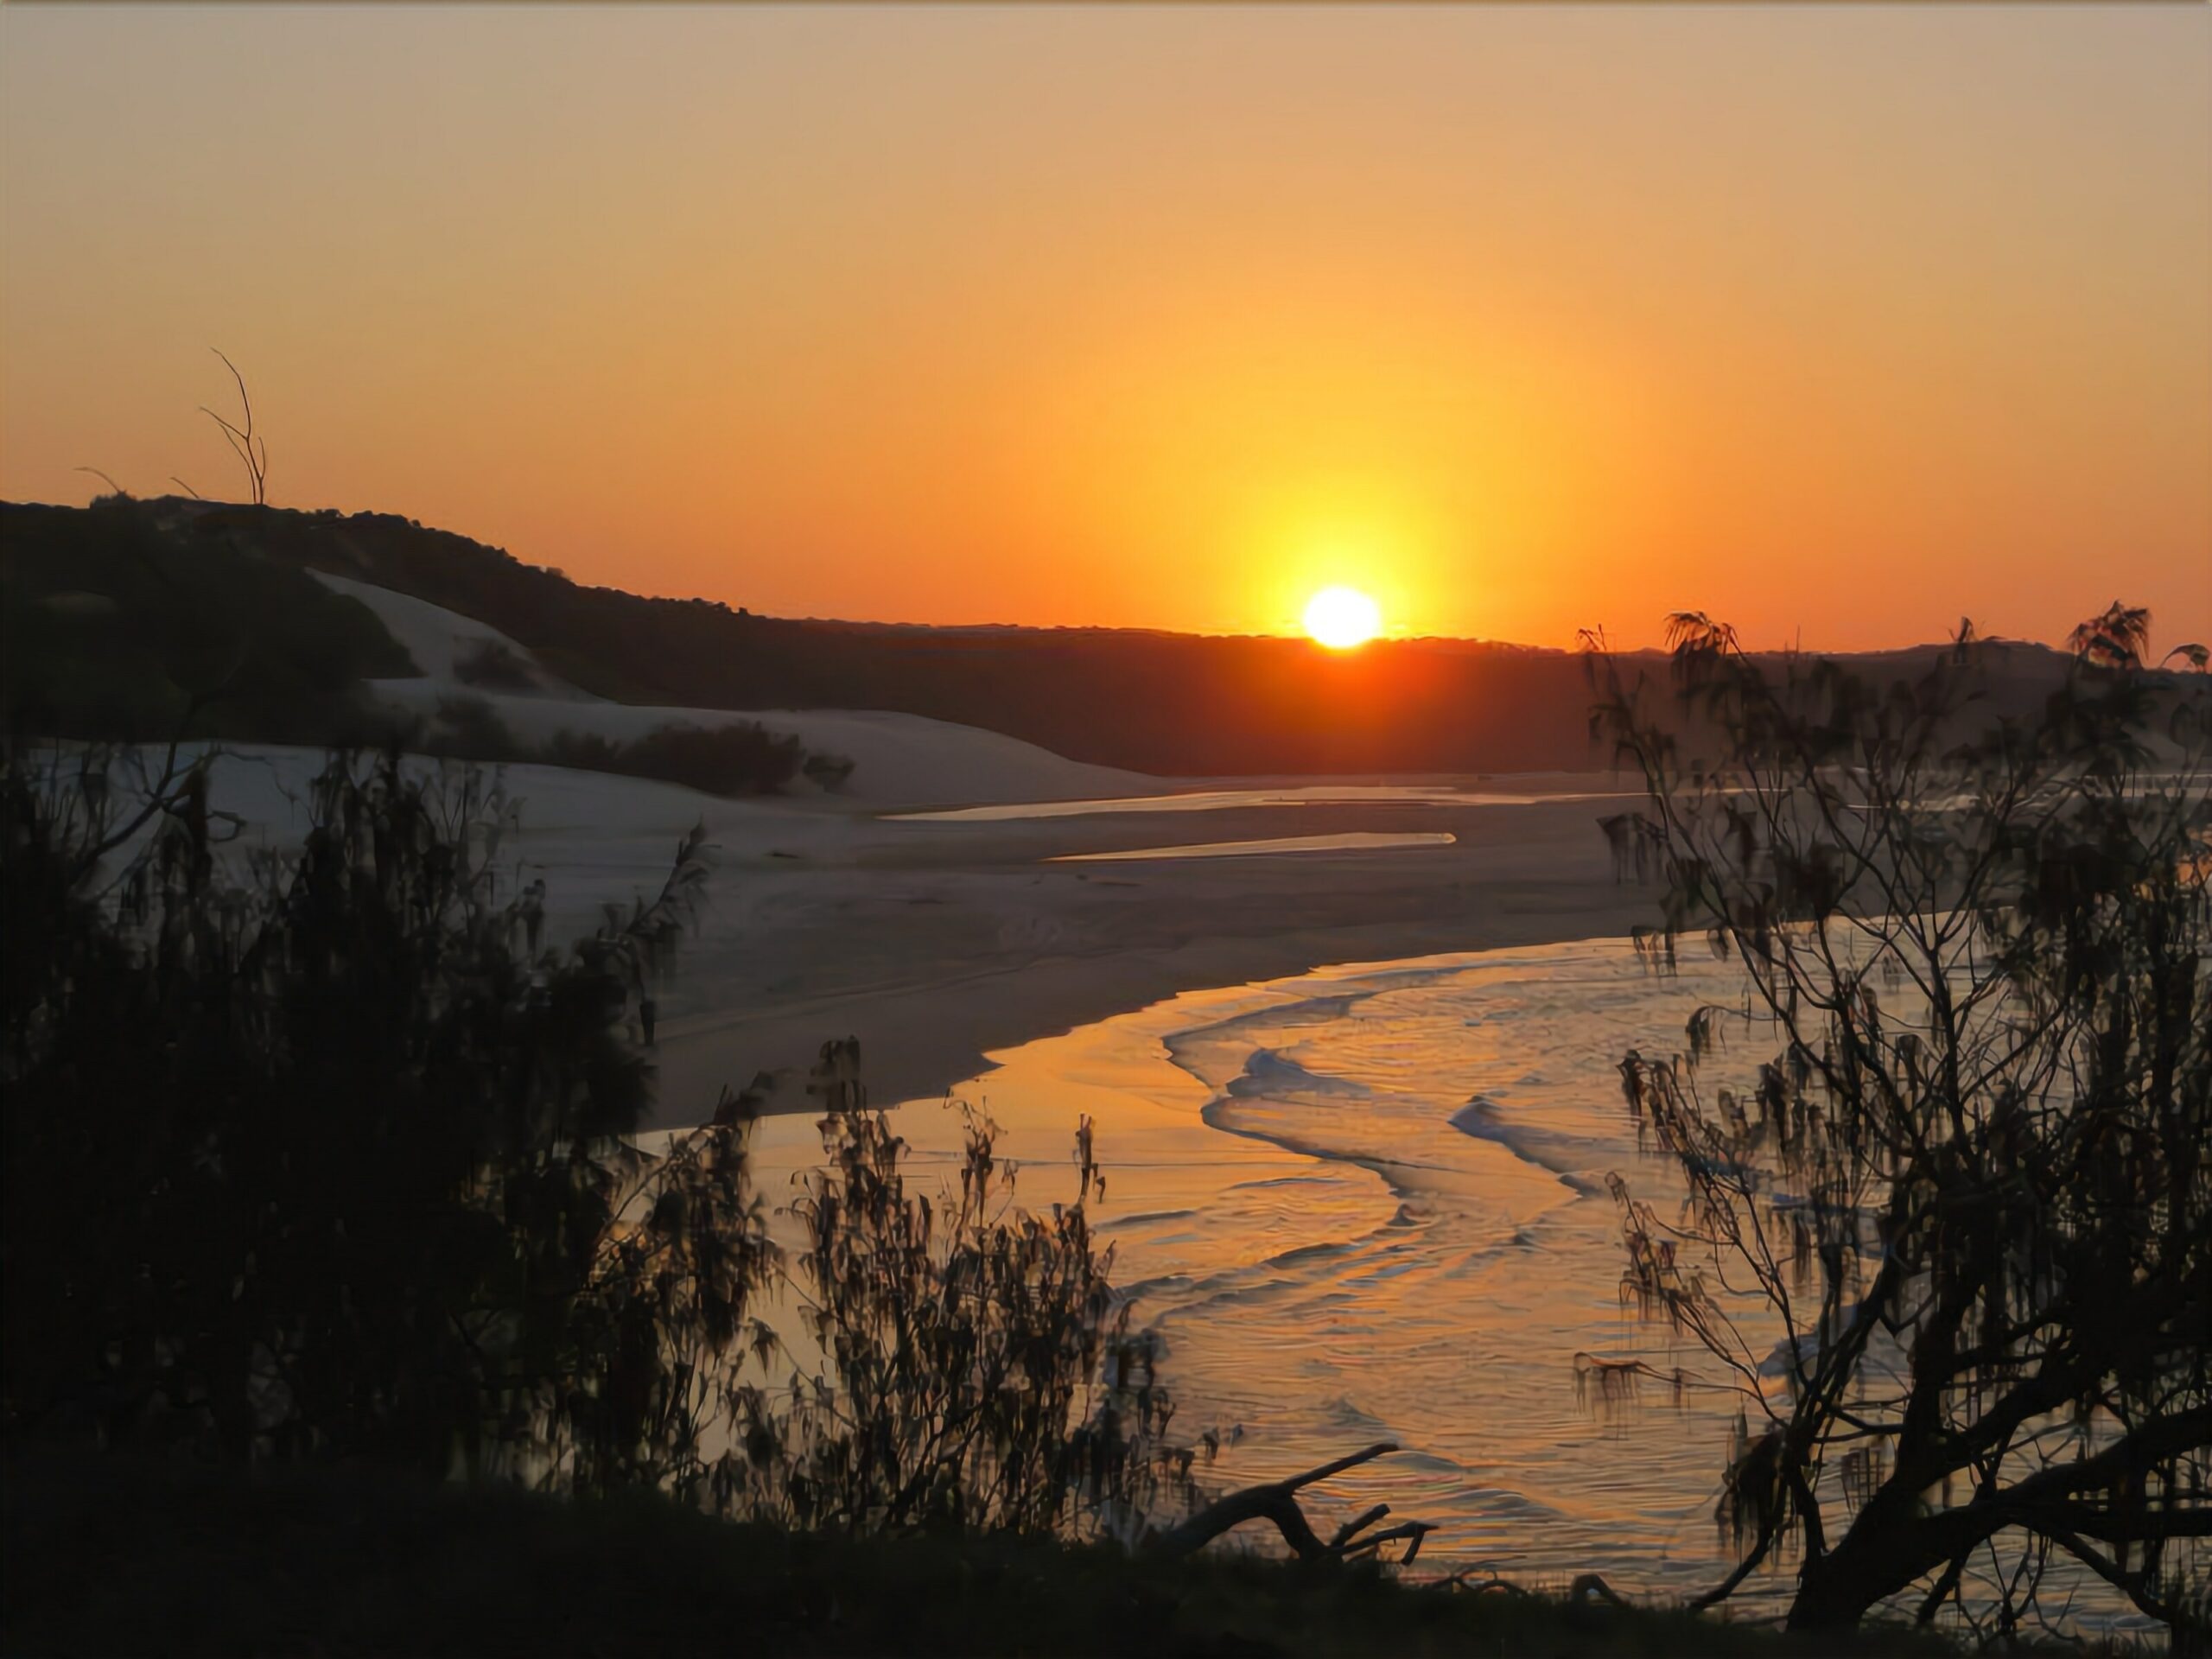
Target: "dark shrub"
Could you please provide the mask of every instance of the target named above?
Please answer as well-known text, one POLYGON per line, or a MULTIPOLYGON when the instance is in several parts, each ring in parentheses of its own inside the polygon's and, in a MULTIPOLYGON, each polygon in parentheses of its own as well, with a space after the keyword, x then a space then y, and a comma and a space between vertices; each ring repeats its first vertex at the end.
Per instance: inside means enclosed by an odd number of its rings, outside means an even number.
POLYGON ((673 724, 661 726, 631 741, 619 743, 602 737, 559 732, 545 747, 542 758, 555 764, 678 784, 725 798, 778 791, 798 774, 806 753, 796 738, 775 735, 748 721, 709 728, 673 724))
POLYGON ((566 953, 534 951, 529 897, 503 888, 495 860, 511 817, 495 790, 412 781, 396 761, 333 764, 314 787, 309 834, 294 859, 264 861, 244 884, 227 874, 201 771, 160 780, 134 848, 99 756, 16 754, 0 774, 7 934, 4 1006, 5 1268, 4 1424, 10 1436, 68 1430, 113 1445, 181 1439, 238 1459, 355 1453, 423 1468, 572 1466, 588 1484, 658 1459, 667 1325, 703 1318, 696 1302, 645 1304, 601 1284, 611 1247, 673 1190, 718 1253, 715 1270, 684 1286, 715 1297, 710 1341, 730 1341, 764 1253, 740 1184, 734 1130, 648 1171, 628 1143, 648 1101, 649 1069, 629 1030, 650 969, 668 947, 704 873, 696 835, 656 899, 566 953))
POLYGON ((821 1375, 795 1376, 753 1310, 777 1262, 743 1160, 748 1102, 726 1096, 710 1123, 651 1154, 635 1138, 650 1098, 651 985, 703 881, 706 851, 695 830, 662 892, 566 951, 541 950, 542 888, 508 889, 498 861, 514 814, 483 780, 337 758, 315 784, 304 844, 238 880, 201 768, 159 776, 129 798, 105 752, 8 752, 0 775, 0 899, 4 899, 4 1346, 0 1346, 0 1428, 11 1452, 58 1437, 115 1450, 181 1444, 232 1462, 363 1458, 429 1474, 490 1471, 586 1494, 645 1486, 706 1507, 859 1534, 931 1522, 1035 1532, 1133 1531, 1173 1463, 1159 1446, 1168 1407, 1091 1236, 1084 1198, 1099 1188, 1086 1128, 1079 1137, 1081 1197, 1044 1220, 1013 1210, 988 1124, 972 1122, 956 1203, 906 1191, 898 1138, 861 1104, 855 1043, 824 1050, 826 1165, 798 1207, 810 1244, 789 1279, 824 1347, 821 1375))
POLYGON ((332 592, 304 570, 251 550, 219 519, 190 536, 160 523, 150 506, 112 496, 86 510, 0 504, 0 698, 10 732, 140 741, 183 734, 321 743, 362 721, 361 678, 414 673, 415 666, 366 607, 332 592))
POLYGON ((837 792, 842 789, 855 770, 855 762, 849 758, 818 753, 810 753, 802 766, 803 774, 827 792, 837 792))
POLYGON ((483 639, 454 661, 454 675, 464 684, 491 691, 526 694, 537 690, 538 683, 529 664, 512 650, 496 639, 483 639))
POLYGON ((521 760, 535 758, 486 697, 464 696, 440 698, 434 717, 419 734, 416 743, 423 753, 486 763, 521 760))

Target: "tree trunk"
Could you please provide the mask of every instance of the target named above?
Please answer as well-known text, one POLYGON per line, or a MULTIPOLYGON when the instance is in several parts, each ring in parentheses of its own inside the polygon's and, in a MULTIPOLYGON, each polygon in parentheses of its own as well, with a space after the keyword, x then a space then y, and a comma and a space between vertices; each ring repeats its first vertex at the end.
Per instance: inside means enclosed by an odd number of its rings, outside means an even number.
POLYGON ((1914 1499, 1898 1488, 1883 1493, 1862 1510, 1834 1549, 1806 1561, 1786 1620, 1789 1630, 1835 1630, 1853 1628, 1876 1604, 1906 1589, 1928 1573, 1938 1569, 1984 1530, 1968 1510, 1946 1512, 1939 1527, 1916 1515, 1914 1499))
POLYGON ((1865 1569, 1869 1563, 1853 1558, 1859 1553, 1846 1549, 1807 1563, 1800 1576, 1798 1591, 1791 1604, 1785 1624, 1790 1630, 1841 1630, 1855 1627, 1865 1615, 1892 1586, 1877 1586, 1865 1569))

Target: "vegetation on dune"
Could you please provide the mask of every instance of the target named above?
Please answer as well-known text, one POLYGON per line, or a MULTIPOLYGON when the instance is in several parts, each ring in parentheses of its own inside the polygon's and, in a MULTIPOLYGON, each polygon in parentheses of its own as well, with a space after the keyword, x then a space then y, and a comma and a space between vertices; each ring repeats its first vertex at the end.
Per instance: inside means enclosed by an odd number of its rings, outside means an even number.
MULTIPOLYGON (((322 586, 303 567, 257 550, 270 508, 214 509, 181 516, 114 495, 85 510, 0 505, 0 728, 16 735, 157 743, 181 738, 309 744, 400 742, 425 752, 486 762, 542 762, 670 782, 727 797, 778 792, 802 776, 826 789, 842 785, 852 763, 744 721, 709 728, 670 723, 623 742, 563 731, 542 745, 518 738, 483 695, 446 697, 429 720, 416 722, 370 698, 365 679, 412 677, 420 671, 366 606, 322 586)), ((459 658, 455 677, 475 692, 528 694, 541 689, 531 666, 507 646, 488 639, 459 658)))
POLYGON ((141 505, 111 497, 86 510, 0 504, 0 723, 15 734, 163 741, 176 734, 320 743, 368 733, 375 718, 360 694, 363 677, 412 674, 416 667, 367 607, 329 590, 296 566, 256 554, 202 519, 200 535, 166 532, 141 505))
POLYGON ((726 798, 779 792, 801 775, 829 790, 842 785, 853 769, 850 760, 807 751, 794 736, 775 734, 752 722, 734 721, 711 727, 666 722, 634 739, 617 740, 562 728, 543 743, 532 743, 517 735, 486 697, 464 696, 442 698, 432 718, 409 730, 402 741, 407 747, 444 757, 488 764, 536 763, 671 783, 726 798))
POLYGON ((2205 1538, 2212 1528, 2212 682, 2145 675, 2148 617, 2119 606, 2075 632, 2076 667, 2034 720, 1961 723, 1986 690, 1970 631, 1919 680, 1883 691, 1821 662, 1764 670, 1722 626, 1685 614, 1666 681, 1598 653, 1599 722, 1649 785, 1645 813, 1608 828, 1618 851, 1663 881, 1668 925, 1641 945, 1662 972, 1688 934, 1743 964, 1743 1001, 1698 1010, 1680 1056, 1625 1056, 1627 1103, 1689 1187, 1678 1217, 1621 1194, 1628 1252, 1623 1295, 1696 1341, 1714 1363, 1691 1385, 1731 1389, 1743 1403, 1719 1515, 1744 1552, 1714 1602, 1770 1560, 1795 1560, 1794 1627, 1833 1630, 1894 1599, 1992 1639, 2035 1632, 2082 1580, 2102 1580, 2199 1651, 2208 1642, 2205 1538), (1688 702, 1719 741, 1700 753, 1659 712, 1688 702), (1764 1064, 1726 1060, 1738 1039, 1772 1047, 1764 1064))
POLYGON ((499 640, 486 638, 480 640, 455 660, 453 669, 454 677, 463 684, 486 691, 530 694, 539 690, 537 678, 524 658, 499 640))
POLYGON ((561 730, 539 751, 539 758, 562 766, 680 784, 710 794, 730 796, 779 791, 802 773, 818 779, 828 767, 840 780, 851 771, 851 762, 808 753, 796 737, 774 734, 751 722, 733 722, 711 728, 666 723, 626 742, 561 730))

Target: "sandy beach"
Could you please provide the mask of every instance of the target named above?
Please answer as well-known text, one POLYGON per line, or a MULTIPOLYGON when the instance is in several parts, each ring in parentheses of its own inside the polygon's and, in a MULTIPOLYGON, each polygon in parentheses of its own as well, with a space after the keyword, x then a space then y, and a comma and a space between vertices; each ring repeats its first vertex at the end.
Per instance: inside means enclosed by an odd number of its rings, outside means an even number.
MULTIPOLYGON (((777 852, 724 852, 709 912, 679 972, 661 1039, 664 1122, 693 1122, 721 1082, 804 1065, 827 1038, 858 1036, 871 1096, 880 1103, 937 1096, 984 1070, 988 1052, 1141 1007, 1179 992, 1274 978, 1319 966, 1620 934, 1654 917, 1649 893, 1617 884, 1589 802, 1520 806, 1249 809, 1205 814, 1209 840, 1357 831, 1451 833, 1452 845, 1088 864, 1047 863, 1069 854, 1190 843, 1192 817, 1147 814, 979 824, 918 823, 791 812, 818 832, 777 852)), ((1529 780, 1603 787, 1608 779, 1529 780)))
MULTIPOLYGON (((987 1069, 987 1054, 1191 991, 1273 979, 1319 966, 1622 934, 1655 915, 1649 891, 1618 884, 1595 817, 1623 803, 1574 799, 1526 804, 1320 804, 946 823, 887 816, 912 804, 815 797, 730 802, 669 785, 534 765, 486 768, 518 806, 511 880, 547 882, 550 938, 575 937, 660 884, 679 838, 696 823, 706 825, 715 866, 705 904, 659 997, 660 1127, 703 1122, 724 1083, 741 1087, 762 1071, 783 1074, 774 1106, 806 1110, 803 1074, 825 1039, 859 1037, 870 1097, 879 1104, 935 1096, 987 1069), (1349 833, 1451 835, 1447 844, 1086 863, 1051 861, 1074 854, 1349 833)), ((324 758, 314 750, 232 746, 217 765, 213 801, 280 844, 304 828, 304 787, 324 758)), ((1618 786, 1597 776, 1510 779, 1526 791, 1576 794, 1618 786)), ((909 733, 910 739, 957 747, 959 731, 909 733)), ((1468 780, 1468 789, 1497 791, 1503 779, 1468 780)))

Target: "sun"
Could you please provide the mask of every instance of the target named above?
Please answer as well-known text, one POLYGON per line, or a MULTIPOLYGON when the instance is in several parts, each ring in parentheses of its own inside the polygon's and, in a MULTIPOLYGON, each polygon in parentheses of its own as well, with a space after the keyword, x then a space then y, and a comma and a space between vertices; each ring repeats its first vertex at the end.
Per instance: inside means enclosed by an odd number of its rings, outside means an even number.
POLYGON ((1348 649, 1366 643, 1381 631, 1382 620, 1379 607, 1373 599, 1357 590, 1334 585, 1315 593, 1302 614, 1304 626, 1310 636, 1321 645, 1338 650, 1348 649))

